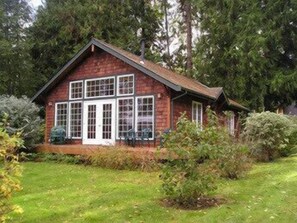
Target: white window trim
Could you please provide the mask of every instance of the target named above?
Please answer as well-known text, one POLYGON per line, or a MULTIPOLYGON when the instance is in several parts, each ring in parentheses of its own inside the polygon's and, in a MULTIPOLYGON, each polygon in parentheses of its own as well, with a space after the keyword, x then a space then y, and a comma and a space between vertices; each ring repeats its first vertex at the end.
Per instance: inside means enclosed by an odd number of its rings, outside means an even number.
MULTIPOLYGON (((200 128, 202 131, 203 127, 203 104, 199 102, 195 101, 192 101, 192 121, 194 121, 194 116, 198 115, 196 114, 194 114, 193 110, 194 106, 199 105, 201 105, 200 118, 200 128)), ((195 121, 195 123, 197 127, 197 123, 195 121)), ((195 120, 197 120, 196 118, 195 116, 195 120)))
POLYGON ((135 82, 135 78, 134 74, 126 74, 124 75, 118 75, 117 78, 117 95, 120 96, 127 96, 132 95, 134 94, 135 82), (128 77, 131 76, 133 77, 133 92, 129 94, 120 94, 119 91, 119 83, 120 83, 119 79, 122 77, 128 77))
MULTIPOLYGON (((119 118, 119 100, 132 99, 133 101, 133 107, 134 109, 135 107, 135 101, 134 97, 124 97, 122 98, 118 98, 116 101, 116 114, 117 112, 116 117, 117 117, 116 124, 116 140, 120 140, 118 126, 119 128, 119 122, 118 124, 119 118)), ((132 128, 134 128, 135 124, 133 118, 134 120, 134 117, 135 113, 133 108, 132 110, 132 121, 133 123, 132 128)))
POLYGON ((138 100, 136 99, 143 98, 152 98, 152 102, 153 106, 152 114, 153 118, 152 123, 153 127, 152 125, 152 137, 148 139, 151 140, 155 139, 154 138, 155 121, 155 103, 154 99, 155 100, 153 95, 147 95, 145 96, 141 96, 135 97, 134 105, 135 107, 135 122, 134 124, 135 128, 135 132, 138 128, 138 124, 137 126, 138 120, 138 106, 137 102, 138 100))
POLYGON ((235 135, 235 116, 234 112, 231 112, 229 117, 228 118, 227 122, 228 126, 228 130, 231 135, 235 135))
POLYGON ((57 108, 59 104, 67 104, 67 108, 66 121, 66 127, 65 132, 66 130, 66 135, 68 134, 67 129, 68 131, 68 116, 69 116, 68 114, 69 110, 68 105, 69 107, 68 102, 58 102, 56 103, 55 104, 55 113, 54 118, 55 118, 54 122, 54 126, 57 126, 57 108))
POLYGON ((83 102, 81 101, 71 101, 73 102, 69 102, 68 107, 68 138, 75 139, 82 139, 83 133, 83 114, 84 116, 83 111, 83 102), (72 137, 71 134, 71 119, 70 121, 71 117, 71 104, 73 104, 74 103, 81 103, 81 137, 72 137))
POLYGON ((83 80, 79 80, 77 81, 70 81, 69 84, 69 100, 79 100, 83 98, 84 90, 84 85, 83 80), (78 98, 72 98, 72 93, 71 95, 72 91, 72 84, 75 83, 82 83, 82 97, 78 98))
POLYGON ((84 98, 87 99, 101 98, 114 97, 115 95, 115 86, 116 88, 115 84, 116 86, 115 77, 113 76, 109 76, 111 77, 94 78, 90 79, 86 79, 84 82, 84 98), (106 79, 113 79, 114 81, 114 93, 113 95, 97 96, 88 97, 87 94, 87 82, 99 80, 103 80, 106 79))

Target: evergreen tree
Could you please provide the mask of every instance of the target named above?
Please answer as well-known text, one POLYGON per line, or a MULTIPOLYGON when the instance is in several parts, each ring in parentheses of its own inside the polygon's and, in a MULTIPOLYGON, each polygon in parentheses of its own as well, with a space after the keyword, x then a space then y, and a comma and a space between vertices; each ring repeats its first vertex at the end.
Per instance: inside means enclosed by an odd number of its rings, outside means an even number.
POLYGON ((297 2, 288 0, 272 0, 264 1, 252 0, 248 1, 226 0, 206 0, 198 3, 201 26, 201 35, 197 45, 197 54, 195 57, 195 65, 198 72, 196 77, 213 86, 223 86, 226 90, 227 94, 234 98, 238 99, 249 107, 258 110, 266 109, 273 110, 278 106, 288 104, 295 100, 297 95, 296 51, 297 43, 297 2))
POLYGON ((30 86, 34 81, 31 68, 32 68, 29 51, 30 45, 27 41, 26 28, 31 21, 31 9, 25 0, 0 0, 0 94, 18 95, 17 96, 28 94, 32 94, 30 86))
POLYGON ((152 48, 156 35, 160 27, 160 13, 150 1, 144 0, 131 1, 133 0, 116 1, 102 0, 86 0, 82 1, 74 0, 61 1, 57 0, 46 0, 43 7, 40 7, 37 12, 36 20, 31 28, 31 38, 34 43, 32 54, 34 61, 34 68, 35 72, 40 74, 41 77, 39 87, 42 85, 84 45, 93 37, 103 40, 136 54, 140 55, 140 40, 144 37, 146 46, 146 58, 153 59, 155 58, 149 49, 152 48), (142 32, 142 36, 137 35, 140 29, 142 32))

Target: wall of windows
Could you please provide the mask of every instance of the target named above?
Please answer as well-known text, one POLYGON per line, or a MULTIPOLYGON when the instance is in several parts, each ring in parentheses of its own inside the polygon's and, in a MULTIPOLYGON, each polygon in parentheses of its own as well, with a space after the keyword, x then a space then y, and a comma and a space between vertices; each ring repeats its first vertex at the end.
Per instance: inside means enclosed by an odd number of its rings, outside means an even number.
MULTIPOLYGON (((154 133, 154 96, 133 96, 135 92, 135 81, 134 74, 128 74, 126 75, 120 75, 116 76, 92 79, 88 79, 83 81, 73 81, 69 83, 69 101, 56 103, 55 116, 55 125, 63 126, 67 132, 68 137, 80 139, 82 136, 82 125, 83 115, 92 116, 93 118, 94 125, 87 124, 92 128, 90 137, 95 137, 96 127, 96 119, 93 113, 83 114, 83 99, 92 99, 97 100, 101 98, 112 98, 117 96, 119 98, 114 98, 117 102, 117 115, 115 116, 117 119, 116 123, 117 139, 125 137, 126 133, 132 128, 140 134, 143 129, 148 128, 154 133), (131 95, 130 98, 126 96, 131 95)), ((111 134, 109 130, 110 126, 106 125, 110 122, 106 122, 104 128, 106 130, 104 134, 111 134)), ((110 121, 110 117, 106 114, 104 117, 110 121)))

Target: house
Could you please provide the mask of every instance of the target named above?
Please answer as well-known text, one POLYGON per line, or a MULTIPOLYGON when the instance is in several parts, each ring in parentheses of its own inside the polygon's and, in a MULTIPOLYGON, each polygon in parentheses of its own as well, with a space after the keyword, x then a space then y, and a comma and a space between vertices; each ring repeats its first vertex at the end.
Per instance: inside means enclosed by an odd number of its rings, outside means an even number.
POLYGON ((227 98, 222 88, 210 88, 197 81, 175 73, 158 65, 118 48, 97 39, 93 39, 74 56, 32 99, 34 101, 45 106, 46 118, 45 142, 49 142, 50 131, 53 126, 63 126, 72 144, 105 145, 114 144, 125 136, 128 130, 134 128, 138 135, 145 128, 151 129, 150 140, 154 140, 158 134, 168 128, 174 128, 180 113, 186 111, 188 117, 196 123, 203 125, 206 121, 205 109, 209 105, 219 114, 226 110, 232 111, 234 115, 229 116, 228 126, 231 133, 235 132, 239 112, 247 109, 234 101, 227 98))

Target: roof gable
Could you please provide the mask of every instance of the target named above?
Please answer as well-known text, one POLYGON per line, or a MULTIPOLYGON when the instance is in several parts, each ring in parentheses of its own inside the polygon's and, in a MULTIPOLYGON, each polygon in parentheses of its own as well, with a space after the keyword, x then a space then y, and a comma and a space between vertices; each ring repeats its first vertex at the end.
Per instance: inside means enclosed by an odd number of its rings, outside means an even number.
MULTIPOLYGON (((182 91, 182 90, 191 92, 197 95, 205 97, 215 101, 223 92, 223 88, 210 88, 204 85, 196 80, 185 77, 150 61, 146 60, 141 61, 140 57, 116 47, 94 38, 84 47, 54 76, 32 99, 32 101, 41 101, 44 94, 50 91, 55 85, 57 83, 66 76, 68 72, 72 69, 88 55, 91 53, 93 45, 104 51, 123 61, 133 67, 167 86, 172 89, 176 91, 182 91)), ((230 103, 227 97, 226 98, 229 105, 230 103)), ((237 103, 233 106, 238 107, 237 104, 237 103)), ((241 109, 245 107, 240 105, 241 109)))

